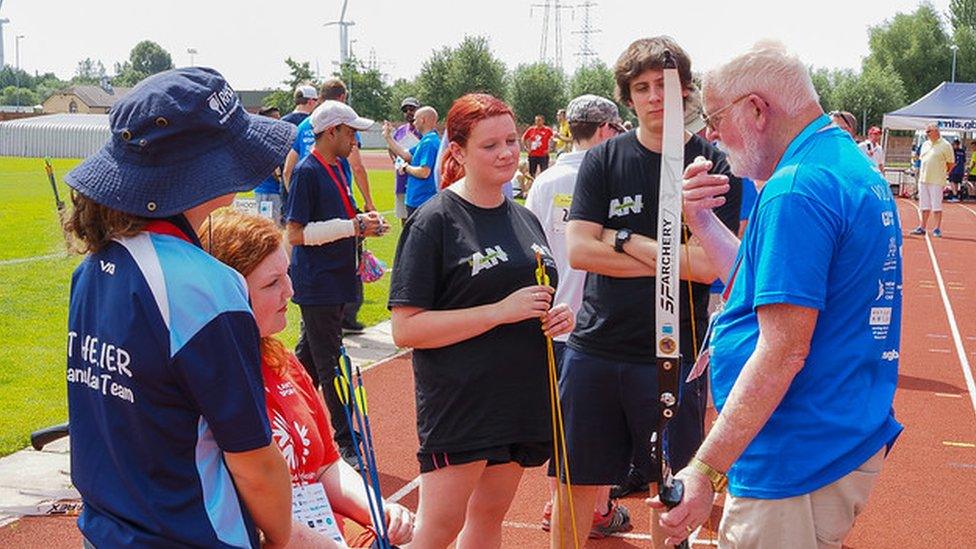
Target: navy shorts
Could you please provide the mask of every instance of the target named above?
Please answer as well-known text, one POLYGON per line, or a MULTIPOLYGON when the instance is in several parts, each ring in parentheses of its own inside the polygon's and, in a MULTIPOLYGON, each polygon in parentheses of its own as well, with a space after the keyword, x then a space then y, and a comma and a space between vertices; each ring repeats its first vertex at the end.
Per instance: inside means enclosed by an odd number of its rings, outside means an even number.
MULTIPOLYGON (((564 354, 559 384, 571 481, 580 485, 611 485, 624 483, 632 464, 650 483, 660 479, 660 465, 653 464, 650 453, 650 436, 659 423, 657 371, 654 364, 626 362, 603 358, 566 347, 564 354)), ((684 360, 682 366, 679 410, 667 426, 666 449, 673 470, 677 471, 686 466, 703 441, 706 398, 703 376, 689 383, 683 382, 694 363, 684 360)), ((554 465, 550 463, 550 476, 554 476, 554 465)))
POLYGON ((516 443, 475 450, 455 452, 417 453, 421 473, 427 473, 447 466, 464 464, 481 461, 487 461, 487 466, 499 465, 513 462, 523 467, 537 467, 542 465, 550 458, 552 447, 551 441, 541 442, 516 443))

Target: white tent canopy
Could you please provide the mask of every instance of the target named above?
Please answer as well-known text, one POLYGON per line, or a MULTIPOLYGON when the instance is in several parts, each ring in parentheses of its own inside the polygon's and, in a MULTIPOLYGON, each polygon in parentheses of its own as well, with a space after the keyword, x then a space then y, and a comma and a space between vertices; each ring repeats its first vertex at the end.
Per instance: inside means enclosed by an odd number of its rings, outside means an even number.
POLYGON ((924 130, 927 125, 934 122, 943 130, 962 132, 976 132, 976 83, 954 83, 944 82, 927 94, 910 105, 884 115, 883 126, 885 130, 924 130))

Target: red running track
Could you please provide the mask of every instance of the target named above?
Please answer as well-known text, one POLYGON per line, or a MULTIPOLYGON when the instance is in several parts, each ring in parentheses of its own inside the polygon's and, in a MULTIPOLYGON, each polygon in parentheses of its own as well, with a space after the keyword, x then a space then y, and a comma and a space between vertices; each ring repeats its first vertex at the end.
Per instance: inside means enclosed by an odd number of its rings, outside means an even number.
MULTIPOLYGON (((943 283, 937 279, 926 238, 907 235, 904 242, 904 312, 899 385, 895 402, 896 414, 906 428, 891 453, 869 503, 848 540, 848 548, 976 547, 974 536, 976 481, 976 394, 967 383, 959 350, 972 367, 976 360, 976 205, 947 204, 944 223, 945 237, 930 241, 943 283), (942 293, 943 287, 953 312, 959 338, 954 338, 942 293)), ((372 420, 384 493, 415 510, 418 497, 413 383, 409 355, 401 355, 371 368, 363 374, 370 397, 372 420)), ((505 522, 504 547, 547 547, 548 537, 538 526, 548 489, 542 468, 527 471, 505 522)), ((0 547, 78 547, 81 540, 70 518, 30 518, 0 529, 0 547)), ((649 514, 637 495, 623 501, 631 509, 635 530, 623 536, 591 542, 587 546, 604 548, 649 547, 649 514)), ((916 212, 912 202, 899 199, 899 209, 906 232, 915 226, 916 212)), ((696 548, 713 546, 711 530, 702 530, 696 548)))

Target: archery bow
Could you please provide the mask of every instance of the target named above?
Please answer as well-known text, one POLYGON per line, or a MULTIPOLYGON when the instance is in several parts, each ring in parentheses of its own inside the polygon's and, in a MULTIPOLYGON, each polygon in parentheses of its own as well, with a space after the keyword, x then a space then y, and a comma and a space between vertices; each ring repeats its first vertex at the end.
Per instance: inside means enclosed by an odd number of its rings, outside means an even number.
MULTIPOLYGON (((663 63, 664 95, 662 157, 660 171, 659 204, 657 235, 657 253, 655 287, 655 345, 660 415, 657 429, 651 436, 651 456, 661 468, 661 477, 656 488, 657 494, 668 508, 672 508, 681 502, 684 489, 682 482, 673 478, 667 455, 667 445, 665 439, 666 426, 677 411, 680 379, 680 277, 681 211, 682 201, 681 190, 684 159, 684 120, 680 78, 672 51, 665 50, 663 63)), ((652 530, 657 530, 655 518, 652 513, 652 530)), ((679 548, 688 548, 687 540, 678 545, 679 548)), ((656 544, 661 545, 661 540, 655 539, 656 544)))

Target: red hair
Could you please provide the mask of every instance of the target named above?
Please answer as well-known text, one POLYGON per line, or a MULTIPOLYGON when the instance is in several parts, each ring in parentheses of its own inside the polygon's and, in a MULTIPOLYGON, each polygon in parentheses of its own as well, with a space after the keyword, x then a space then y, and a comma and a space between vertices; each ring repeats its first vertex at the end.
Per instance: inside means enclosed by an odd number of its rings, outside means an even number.
MULTIPOLYGON (((474 126, 480 121, 497 116, 508 115, 515 119, 514 113, 510 106, 501 100, 491 95, 483 93, 469 93, 455 100, 447 114, 446 123, 446 130, 448 141, 457 143, 460 147, 465 147, 474 126)), ((465 175, 464 168, 452 155, 450 149, 446 148, 443 154, 441 172, 441 189, 445 188, 465 175)))

